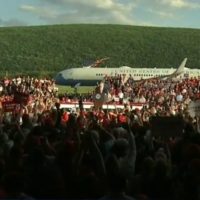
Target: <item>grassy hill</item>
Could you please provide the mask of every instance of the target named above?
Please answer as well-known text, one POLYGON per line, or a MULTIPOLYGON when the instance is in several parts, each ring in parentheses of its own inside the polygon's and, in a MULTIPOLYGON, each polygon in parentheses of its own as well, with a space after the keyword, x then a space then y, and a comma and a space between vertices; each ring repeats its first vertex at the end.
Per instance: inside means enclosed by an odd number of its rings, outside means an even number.
POLYGON ((188 57, 188 61, 187 66, 191 68, 196 68, 200 67, 200 29, 169 28, 145 27, 118 25, 55 25, 52 26, 18 27, 0 28, 0 76, 7 74, 11 75, 27 73, 33 75, 54 75, 60 70, 70 67, 76 67, 81 66, 84 60, 93 60, 104 57, 111 57, 105 64, 109 67, 113 67, 125 65, 133 67, 174 67, 178 66, 184 57, 188 57))

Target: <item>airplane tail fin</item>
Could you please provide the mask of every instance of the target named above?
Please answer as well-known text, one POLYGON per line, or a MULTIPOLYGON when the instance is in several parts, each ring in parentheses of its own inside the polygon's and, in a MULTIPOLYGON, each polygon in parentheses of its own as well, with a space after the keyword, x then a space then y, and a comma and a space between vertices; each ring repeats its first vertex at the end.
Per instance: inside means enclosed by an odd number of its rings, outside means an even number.
POLYGON ((184 58, 184 59, 180 65, 174 73, 171 75, 176 76, 177 76, 183 73, 184 71, 187 60, 187 58, 184 58))

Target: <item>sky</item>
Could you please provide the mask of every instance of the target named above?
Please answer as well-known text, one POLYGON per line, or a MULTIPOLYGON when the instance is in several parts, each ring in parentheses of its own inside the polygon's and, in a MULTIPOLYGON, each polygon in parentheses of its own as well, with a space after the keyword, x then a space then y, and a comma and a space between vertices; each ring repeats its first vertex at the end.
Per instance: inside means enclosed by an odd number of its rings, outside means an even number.
POLYGON ((116 24, 133 25, 148 26, 171 27, 200 28, 200 0, 0 0, 0 27, 15 26, 30 26, 41 25, 64 24, 81 24, 85 23, 90 24, 116 24))

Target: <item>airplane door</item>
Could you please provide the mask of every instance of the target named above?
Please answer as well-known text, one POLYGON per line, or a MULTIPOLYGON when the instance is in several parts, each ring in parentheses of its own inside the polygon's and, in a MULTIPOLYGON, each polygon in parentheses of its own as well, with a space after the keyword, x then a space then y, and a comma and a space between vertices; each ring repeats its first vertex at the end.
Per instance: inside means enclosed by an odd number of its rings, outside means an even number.
POLYGON ((189 78, 189 72, 185 72, 184 74, 184 78, 189 78))

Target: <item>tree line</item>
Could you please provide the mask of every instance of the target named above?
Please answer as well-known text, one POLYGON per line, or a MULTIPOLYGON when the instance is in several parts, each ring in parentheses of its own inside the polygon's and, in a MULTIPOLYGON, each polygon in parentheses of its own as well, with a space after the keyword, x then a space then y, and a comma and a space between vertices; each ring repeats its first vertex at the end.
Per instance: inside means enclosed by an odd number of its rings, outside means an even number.
POLYGON ((0 76, 4 76, 8 74, 11 76, 18 74, 27 74, 35 76, 49 76, 53 77, 58 71, 71 67, 81 67, 86 60, 95 60, 104 57, 111 57, 103 66, 112 67, 124 66, 137 67, 176 67, 180 64, 184 57, 188 57, 187 67, 196 68, 200 68, 200 36, 200 29, 172 28, 148 27, 121 25, 102 25, 78 24, 76 25, 61 25, 45 26, 0 28, 0 76))

